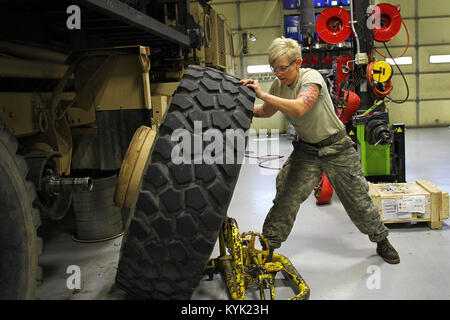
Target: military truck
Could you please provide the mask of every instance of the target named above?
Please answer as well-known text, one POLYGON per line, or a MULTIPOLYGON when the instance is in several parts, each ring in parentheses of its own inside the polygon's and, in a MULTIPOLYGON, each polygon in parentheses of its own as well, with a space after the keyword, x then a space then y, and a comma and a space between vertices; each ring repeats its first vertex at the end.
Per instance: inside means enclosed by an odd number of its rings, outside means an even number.
MULTIPOLYGON (((240 85, 239 79, 233 75, 232 33, 226 23, 206 1, 154 0, 77 0, 65 1, 1 0, 0 5, 0 222, 0 299, 34 299, 37 281, 43 276, 38 263, 44 239, 39 235, 40 226, 49 221, 62 219, 71 208, 76 212, 78 241, 99 241, 124 234, 115 284, 133 297, 159 299, 188 299, 196 287, 218 236, 240 169, 238 143, 230 150, 225 140, 221 145, 224 153, 231 153, 235 161, 224 163, 207 163, 201 161, 174 163, 172 154, 177 141, 172 138, 175 130, 184 130, 190 139, 196 140, 195 123, 199 124, 200 132, 212 130, 220 134, 230 130, 240 133, 232 139, 245 139, 243 133, 249 128, 255 96, 253 91, 240 85)), ((194 160, 198 155, 194 149, 188 157, 194 160)))

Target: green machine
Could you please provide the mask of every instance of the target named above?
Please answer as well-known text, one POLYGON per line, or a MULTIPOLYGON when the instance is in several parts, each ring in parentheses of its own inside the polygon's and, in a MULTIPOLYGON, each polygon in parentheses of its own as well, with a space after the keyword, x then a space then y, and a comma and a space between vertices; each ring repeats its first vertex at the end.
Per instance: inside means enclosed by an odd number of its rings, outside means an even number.
POLYGON ((353 118, 353 125, 356 131, 357 146, 363 170, 368 181, 373 182, 405 182, 405 156, 404 133, 404 124, 395 124, 388 128, 389 120, 388 112, 383 111, 370 113, 377 107, 384 109, 384 103, 380 100, 374 107, 369 109, 364 113, 353 118))

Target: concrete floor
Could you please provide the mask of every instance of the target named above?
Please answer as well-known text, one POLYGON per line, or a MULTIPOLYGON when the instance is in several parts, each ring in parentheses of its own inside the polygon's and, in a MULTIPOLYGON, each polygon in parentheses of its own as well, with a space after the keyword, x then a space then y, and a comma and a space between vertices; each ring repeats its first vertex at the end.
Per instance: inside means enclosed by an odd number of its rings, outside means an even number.
MULTIPOLYGON (((450 230, 449 221, 444 221, 442 230, 432 230, 425 224, 403 224, 389 225, 391 242, 399 252, 402 262, 397 265, 386 264, 375 252, 375 245, 352 224, 337 197, 333 196, 331 203, 324 206, 316 206, 313 193, 302 206, 291 234, 278 252, 289 258, 311 288, 311 300, 397 299, 450 299, 450 230)), ((85 244, 74 242, 72 238, 74 228, 73 217, 69 216, 61 222, 54 223, 44 242, 44 252, 39 261, 43 269, 43 280, 37 290, 37 299, 97 299, 125 299, 125 294, 113 286, 122 237, 100 243, 85 244), (66 281, 71 274, 67 273, 67 268, 72 265, 80 266, 81 273, 81 286, 80 290, 67 288, 66 281)), ((407 182, 423 179, 433 182, 441 189, 450 192, 450 128, 429 128, 425 129, 406 129, 406 148, 407 182)), ((227 214, 237 220, 241 232, 248 231, 260 232, 266 214, 271 206, 275 191, 275 181, 277 170, 264 169, 245 161, 227 214)), ((207 281, 207 276, 202 279, 192 298, 201 300, 228 299, 222 279, 217 274, 212 281, 207 281)), ((284 158, 266 164, 275 167, 281 166, 292 150, 291 141, 284 137, 280 137, 279 152, 284 158)), ((277 299, 284 299, 292 296, 293 292, 285 281, 277 278, 277 299)), ((258 299, 256 291, 248 291, 248 299, 258 299)), ((218 257, 217 244, 211 257, 218 257)))

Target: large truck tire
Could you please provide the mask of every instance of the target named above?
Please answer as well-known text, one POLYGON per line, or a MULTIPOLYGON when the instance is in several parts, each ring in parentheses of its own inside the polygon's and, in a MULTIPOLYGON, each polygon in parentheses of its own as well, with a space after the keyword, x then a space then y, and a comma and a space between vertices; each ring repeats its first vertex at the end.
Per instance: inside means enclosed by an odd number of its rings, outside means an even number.
POLYGON ((28 168, 25 158, 17 154, 18 143, 15 137, 5 130, 2 122, 0 119, 0 299, 17 300, 34 299, 37 280, 42 276, 38 264, 38 258, 42 250, 42 241, 37 235, 37 229, 40 224, 39 210, 32 206, 37 197, 34 184, 26 179, 28 168))
POLYGON ((152 148, 137 199, 135 212, 123 240, 116 279, 116 285, 132 297, 142 299, 189 299, 200 281, 215 244, 237 181, 245 149, 245 135, 251 124, 255 96, 254 91, 241 85, 239 79, 223 72, 208 67, 188 66, 174 95, 166 115, 161 125, 152 148), (185 157, 193 160, 180 162, 174 157, 177 153, 180 141, 172 141, 173 137, 182 130, 188 131, 193 147, 196 139, 201 139, 195 129, 200 127, 203 139, 200 149, 192 147, 192 152, 185 157), (204 156, 211 146, 210 142, 204 140, 207 132, 213 132, 224 137, 221 149, 209 154, 217 157, 213 163, 204 156), (223 160, 220 164, 220 153, 232 155, 232 161, 223 160))

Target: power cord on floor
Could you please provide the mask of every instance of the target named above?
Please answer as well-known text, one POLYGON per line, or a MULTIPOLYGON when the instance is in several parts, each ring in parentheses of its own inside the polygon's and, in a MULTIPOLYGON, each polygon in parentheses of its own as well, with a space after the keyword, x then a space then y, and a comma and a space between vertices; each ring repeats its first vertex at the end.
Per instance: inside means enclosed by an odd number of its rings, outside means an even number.
POLYGON ((257 159, 258 161, 258 166, 262 168, 273 170, 281 170, 281 167, 270 167, 262 164, 270 161, 277 160, 284 158, 284 156, 280 155, 274 155, 256 156, 249 155, 253 153, 253 151, 246 151, 245 153, 245 157, 250 158, 257 159))

